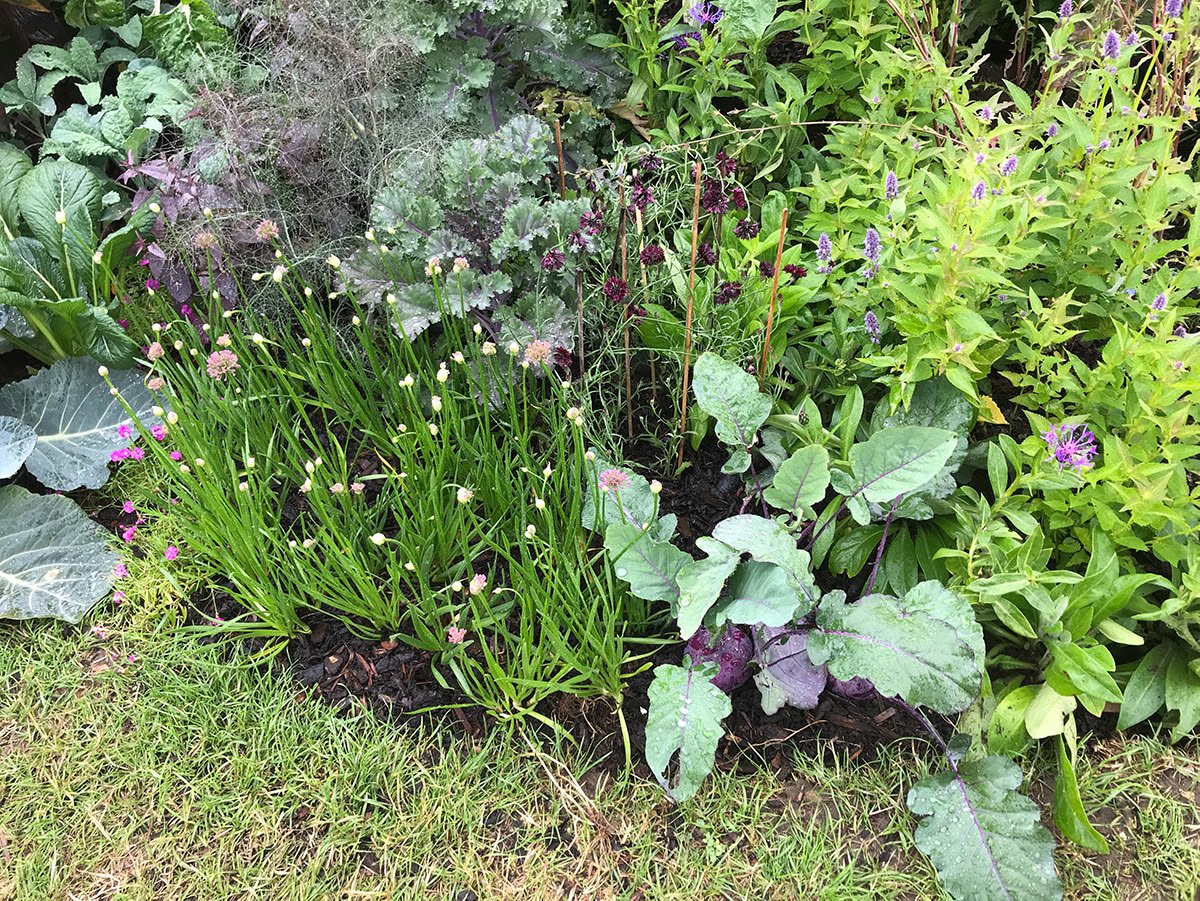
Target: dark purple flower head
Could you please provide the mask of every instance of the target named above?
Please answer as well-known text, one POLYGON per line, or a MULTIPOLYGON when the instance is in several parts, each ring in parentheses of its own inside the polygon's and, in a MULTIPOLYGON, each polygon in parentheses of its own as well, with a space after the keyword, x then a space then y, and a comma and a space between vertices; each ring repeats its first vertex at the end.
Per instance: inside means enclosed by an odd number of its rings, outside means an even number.
POLYGON ((642 264, 647 265, 656 265, 662 263, 665 259, 665 253, 662 247, 656 244, 649 244, 642 249, 639 258, 642 264))
POLYGON ((737 162, 730 157, 722 150, 717 152, 715 160, 717 170, 722 177, 731 177, 736 171, 738 166, 737 162))
POLYGON ((759 267, 760 275, 764 278, 772 278, 775 273, 774 263, 768 260, 764 260, 760 262, 759 267))
POLYGON ((864 327, 872 343, 879 345, 881 337, 881 326, 876 316, 873 311, 868 310, 864 317, 864 327))
POLYGON ((702 0, 689 7, 688 18, 691 23, 698 28, 715 26, 723 17, 724 13, 722 9, 714 3, 702 0))
POLYGON ((1001 176, 1006 177, 1013 175, 1017 168, 1018 164, 1018 158, 1014 155, 1009 155, 1000 166, 999 171, 1001 176))
POLYGON ((633 304, 629 304, 625 309, 626 318, 636 323, 640 322, 646 318, 647 312, 645 308, 639 305, 633 304))
POLYGON ((612 276, 605 281, 602 290, 605 296, 610 302, 619 304, 624 303, 628 296, 628 286, 626 281, 616 276, 612 276))
POLYGON ((1064 20, 1069 18, 1073 13, 1073 5, 1072 0, 1063 0, 1063 1, 1059 9, 1059 18, 1064 20))
POLYGON ((742 289, 742 284, 739 282, 725 282, 717 290, 714 297, 714 303, 720 305, 725 305, 735 300, 740 296, 742 289))
POLYGON ((1167 0, 1164 10, 1165 16, 1169 19, 1176 19, 1181 17, 1183 4, 1183 0, 1167 0))
POLYGON ((719 180, 711 178, 705 178, 703 182, 701 201, 701 207, 708 213, 718 215, 723 214, 729 209, 729 201, 725 194, 724 187, 719 180))
POLYGON ((593 210, 585 213, 580 216, 579 225, 580 229, 589 234, 594 235, 598 235, 604 230, 604 221, 602 212, 593 210))
POLYGON ((757 236, 761 229, 761 225, 752 219, 747 217, 738 221, 735 225, 733 231, 735 236, 742 239, 751 239, 757 236))
POLYGON ((1107 59, 1112 60, 1117 59, 1120 54, 1121 48, 1121 41, 1120 37, 1116 31, 1110 29, 1107 33, 1104 39, 1102 49, 1103 56, 1107 59))
POLYGON ((638 160, 637 165, 643 174, 653 174, 660 170, 662 165, 662 159, 655 152, 646 152, 638 160))
POLYGON ((715 265, 718 259, 716 251, 711 244, 705 242, 700 244, 697 250, 697 258, 700 263, 704 265, 715 265))
POLYGON ((881 248, 880 237, 878 233, 873 227, 869 227, 865 233, 864 244, 864 254, 865 258, 873 263, 878 262, 881 248))
POLYGON ((791 276, 792 284, 807 275, 807 271, 805 267, 794 264, 787 264, 783 266, 784 272, 791 276))
POLYGON ((898 180, 894 171, 889 171, 885 179, 885 199, 895 199, 898 195, 898 180))
POLYGON ((733 187, 730 191, 729 195, 730 203, 735 209, 742 210, 747 209, 747 203, 744 190, 740 187, 733 187))
POLYGON ((690 49, 690 44, 694 42, 698 44, 701 40, 701 35, 699 31, 683 32, 672 39, 676 50, 680 52, 684 52, 690 49))
POLYGON ((1058 463, 1060 471, 1069 467, 1079 472, 1091 466, 1098 451, 1093 433, 1084 425, 1063 425, 1052 428, 1042 435, 1047 444, 1049 451, 1048 460, 1053 460, 1058 463))
POLYGON ((649 187, 636 178, 632 183, 630 194, 630 202, 631 206, 638 210, 643 211, 654 201, 654 196, 652 191, 649 187))
POLYGON ((561 249, 555 248, 548 251, 543 257, 541 261, 541 265, 544 270, 551 271, 556 271, 562 268, 565 261, 565 254, 561 249))
POLYGON ((572 232, 568 235, 568 245, 571 250, 586 250, 589 246, 589 241, 588 236, 581 231, 577 230, 572 232))

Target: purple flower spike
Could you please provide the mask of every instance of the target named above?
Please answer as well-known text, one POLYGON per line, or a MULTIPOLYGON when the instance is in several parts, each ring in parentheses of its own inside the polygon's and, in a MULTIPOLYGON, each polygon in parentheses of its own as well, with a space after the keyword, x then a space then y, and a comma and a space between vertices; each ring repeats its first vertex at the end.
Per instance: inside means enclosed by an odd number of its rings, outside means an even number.
POLYGON ((1048 138, 1052 138, 1058 135, 1059 128, 1056 123, 1051 123, 1047 128, 1045 133, 1048 138))
POLYGON ((1151 303, 1151 310, 1156 313, 1164 311, 1167 305, 1168 299, 1166 293, 1162 292, 1155 297, 1151 303))
POLYGON ((1166 18, 1171 19, 1177 19, 1181 17, 1183 4, 1183 0, 1167 0, 1164 11, 1166 18))
POLYGON ((1006 177, 1013 175, 1017 168, 1018 164, 1018 160, 1016 156, 1009 156, 1000 166, 1000 172, 1001 176, 1006 177))
POLYGON ((1073 5, 1072 0, 1063 0, 1063 1, 1059 9, 1059 18, 1063 20, 1070 18, 1073 13, 1073 5))
POLYGON ((1103 56, 1107 59, 1114 60, 1119 57, 1121 49, 1121 39, 1116 31, 1110 29, 1105 36, 1102 48, 1103 56))
POLYGON ((895 199, 898 195, 898 180, 894 171, 889 171, 885 179, 885 199, 895 199))
POLYGON ((1047 444, 1049 452, 1048 460, 1058 461, 1060 471, 1069 467, 1080 473, 1091 466, 1098 451, 1094 435, 1085 424, 1077 425, 1062 425, 1052 428, 1042 435, 1047 444))
POLYGON ((986 194, 987 188, 986 183, 981 180, 972 188, 971 195, 972 202, 977 202, 983 200, 986 194))
POLYGON ((879 234, 873 227, 869 227, 865 233, 864 244, 864 256, 874 264, 879 260, 881 246, 879 234))
POLYGON ((869 337, 872 343, 878 345, 881 343, 881 326, 876 316, 873 311, 868 310, 864 317, 864 326, 869 337))

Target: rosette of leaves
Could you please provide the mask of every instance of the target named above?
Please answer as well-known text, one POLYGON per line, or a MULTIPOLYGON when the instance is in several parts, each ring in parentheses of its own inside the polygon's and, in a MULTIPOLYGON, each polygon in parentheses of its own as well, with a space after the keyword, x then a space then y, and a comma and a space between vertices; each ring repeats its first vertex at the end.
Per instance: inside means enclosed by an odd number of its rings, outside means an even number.
MULTIPOLYGON (((9 479, 24 468, 48 488, 58 491, 101 487, 109 477, 108 461, 113 451, 129 443, 118 434, 121 427, 139 421, 146 427, 159 421, 151 414, 154 399, 136 372, 114 372, 109 376, 120 397, 110 394, 110 384, 99 376, 95 364, 81 357, 59 362, 28 379, 0 387, 0 479, 9 479)), ((111 589, 116 555, 109 549, 105 531, 92 522, 72 500, 62 495, 40 496, 15 485, 0 487, 0 618, 22 619, 52 616, 75 624, 111 589)))
POLYGON ((392 325, 411 338, 447 314, 458 316, 516 298, 513 308, 500 316, 508 336, 522 344, 537 337, 569 349, 574 342, 563 300, 574 287, 564 279, 544 278, 537 261, 548 247, 560 247, 588 208, 586 200, 561 200, 545 196, 544 186, 553 156, 550 129, 534 116, 517 116, 489 137, 452 141, 436 159, 398 168, 371 208, 375 240, 365 243, 340 269, 344 284, 369 309, 393 310, 392 325), (424 271, 429 259, 440 258, 445 274, 438 290, 424 271), (465 256, 471 268, 451 276, 452 259, 465 256))

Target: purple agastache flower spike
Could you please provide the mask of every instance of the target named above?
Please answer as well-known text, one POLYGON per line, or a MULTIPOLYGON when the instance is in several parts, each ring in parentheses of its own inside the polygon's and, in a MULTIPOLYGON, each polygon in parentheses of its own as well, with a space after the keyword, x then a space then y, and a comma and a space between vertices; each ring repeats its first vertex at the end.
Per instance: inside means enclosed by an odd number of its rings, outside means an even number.
POLYGON ((832 246, 831 241, 827 233, 822 232, 817 240, 816 257, 820 264, 817 271, 822 274, 826 274, 832 272, 832 246))
POLYGON ((1151 303, 1151 310, 1156 313, 1164 311, 1167 305, 1168 299, 1165 292, 1161 292, 1155 297, 1151 303))
POLYGON ((885 199, 895 199, 898 195, 898 180, 894 171, 889 171, 885 179, 885 199))
POLYGON ((1051 123, 1047 128, 1045 133, 1047 137, 1052 138, 1057 136, 1059 129, 1057 123, 1051 123))
POLYGON ((986 183, 981 180, 972 188, 971 195, 972 201, 976 202, 981 201, 985 197, 987 189, 986 183))
POLYGON ((1167 0, 1164 11, 1166 18, 1171 19, 1176 19, 1181 17, 1183 4, 1183 0, 1167 0))
POLYGON ((715 26, 723 18, 724 12, 719 6, 706 0, 702 0, 689 7, 688 18, 694 26, 699 28, 715 26))
POLYGON ((1073 5, 1072 0, 1063 0, 1063 1, 1059 9, 1059 18, 1064 20, 1070 18, 1073 13, 1073 5))
POLYGON ((1010 177, 1016 170, 1018 163, 1017 157, 1014 155, 1008 157, 1001 165, 999 170, 1002 177, 1010 177))
POLYGON ((993 117, 993 111, 989 105, 984 105, 978 112, 978 117, 985 122, 991 121, 993 117))
POLYGON ((878 233, 873 227, 869 227, 865 233, 864 244, 864 256, 873 263, 878 261, 880 253, 880 238, 878 233))
POLYGON ((873 311, 868 310, 864 317, 864 327, 872 343, 878 345, 881 343, 881 326, 876 316, 873 311))
POLYGON ((1124 42, 1124 47, 1131 47, 1136 46, 1139 42, 1136 32, 1131 32, 1126 38, 1124 42))
POLYGON ((1080 473, 1091 466, 1098 451, 1094 435, 1085 424, 1077 425, 1065 424, 1052 428, 1041 436, 1047 443, 1049 454, 1047 459, 1058 462, 1060 471, 1069 467, 1080 473))
POLYGON ((1104 39, 1102 49, 1103 56, 1107 59, 1112 60, 1117 59, 1120 54, 1121 46, 1121 41, 1120 37, 1116 31, 1110 29, 1107 33, 1104 39))

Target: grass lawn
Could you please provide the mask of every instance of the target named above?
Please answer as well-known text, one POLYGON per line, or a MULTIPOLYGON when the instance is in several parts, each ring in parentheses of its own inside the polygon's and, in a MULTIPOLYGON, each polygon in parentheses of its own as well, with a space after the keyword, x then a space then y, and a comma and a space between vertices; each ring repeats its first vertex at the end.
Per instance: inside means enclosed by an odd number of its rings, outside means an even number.
MULTIPOLYGON (((7 626, 0 639, 0 897, 13 899, 434 898, 940 898, 932 869, 914 847, 902 796, 923 767, 903 746, 889 750, 873 764, 851 763, 835 753, 794 758, 786 781, 762 760, 752 776, 715 775, 691 804, 676 810, 652 783, 603 775, 571 748, 545 749, 520 733, 495 730, 483 741, 416 733, 360 714, 337 716, 322 703, 309 701, 281 674, 219 665, 213 652, 134 624, 132 612, 95 616, 108 635, 52 624, 7 626)), ((1081 789, 1114 849, 1104 858, 1064 851, 1058 856, 1070 897, 1083 898, 1190 898, 1200 879, 1200 778, 1196 751, 1141 737, 1094 744, 1081 764, 1081 789)), ((1033 786, 1039 801, 1048 801, 1046 786, 1033 786)))

